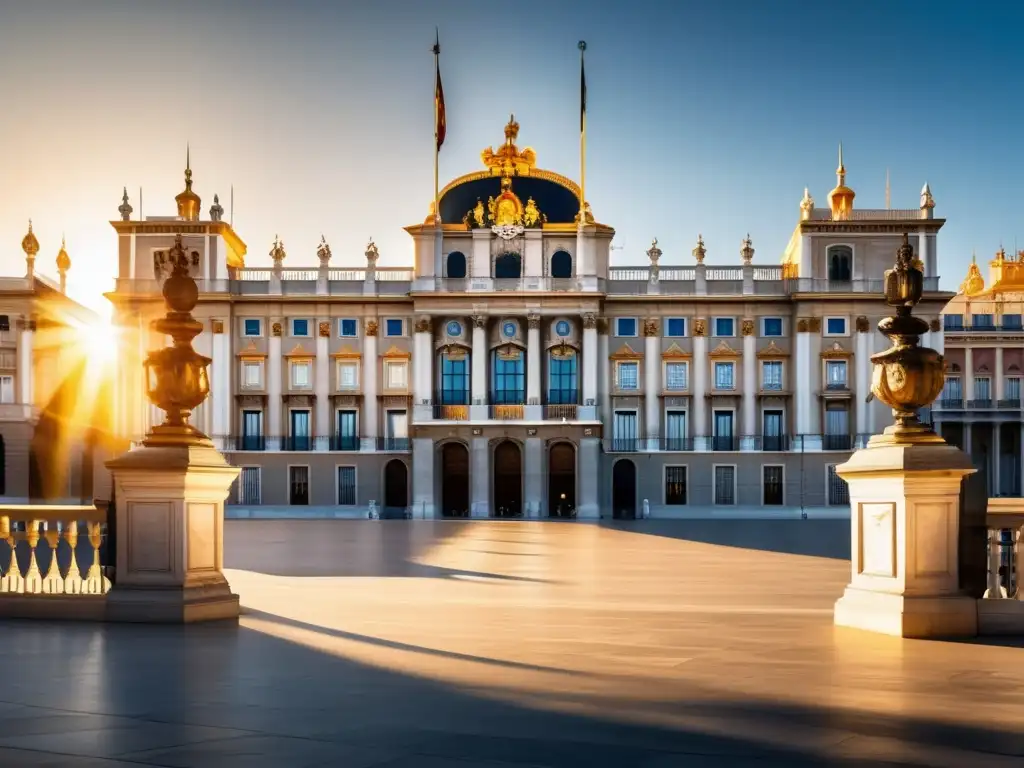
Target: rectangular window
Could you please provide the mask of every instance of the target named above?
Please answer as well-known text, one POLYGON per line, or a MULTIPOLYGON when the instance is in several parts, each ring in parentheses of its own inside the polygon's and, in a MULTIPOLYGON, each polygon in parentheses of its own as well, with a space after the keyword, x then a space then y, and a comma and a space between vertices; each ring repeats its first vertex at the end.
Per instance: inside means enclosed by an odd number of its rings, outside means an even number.
POLYGON ((309 505, 309 466, 291 466, 289 469, 289 503, 292 505, 309 505))
POLYGON ((614 415, 613 432, 613 451, 636 451, 638 446, 637 415, 636 411, 616 411, 614 415))
POLYGON ((717 505, 735 505, 735 466, 714 466, 714 503, 717 505))
POLYGON ((346 361, 344 362, 339 362, 337 368, 338 384, 338 388, 344 390, 351 390, 358 389, 359 385, 359 363, 355 362, 346 361))
POLYGON ((665 327, 666 329, 665 335, 669 337, 684 337, 686 334, 686 325, 685 318, 667 318, 665 327))
POLYGON ((263 415, 262 411, 256 410, 245 410, 242 414, 242 450, 262 450, 264 447, 263 428, 263 415))
POLYGON ((355 337, 357 334, 357 323, 356 319, 346 318, 339 320, 339 336, 344 337, 355 337))
POLYGON ((941 401, 961 401, 963 396, 962 393, 962 379, 958 376, 946 376, 941 401))
POLYGON ((671 451, 679 451, 687 449, 686 411, 667 411, 665 416, 666 420, 665 441, 664 449, 671 451))
POLYGON ((972 327, 975 329, 985 329, 990 330, 994 329, 993 314, 972 314, 972 327))
POLYGON ((730 390, 734 389, 734 364, 731 362, 716 362, 714 367, 715 381, 715 389, 724 390, 730 390))
POLYGON ((847 323, 846 318, 840 317, 831 317, 826 319, 826 336, 845 336, 847 333, 847 323))
POLYGON ((408 415, 406 410, 388 410, 385 415, 385 438, 387 442, 386 449, 393 450, 407 450, 409 447, 408 424, 408 415))
POLYGON ((949 330, 956 331, 963 330, 963 314, 950 314, 944 316, 944 330, 949 330))
POLYGON ((1020 377, 1007 377, 1005 380, 1005 398, 1010 401, 1020 402, 1021 385, 1021 381, 1020 377))
POLYGON ((849 491, 846 481, 841 478, 836 471, 836 464, 831 464, 826 466, 827 500, 828 504, 832 506, 849 506, 849 491))
POLYGON ((672 506, 681 506, 687 503, 687 466, 666 466, 665 471, 665 504, 672 506))
POLYGON ((338 493, 337 504, 340 506, 352 506, 356 504, 356 468, 353 466, 339 466, 337 469, 337 483, 338 493))
POLYGON ((783 369, 783 365, 782 361, 764 361, 762 364, 762 379, 761 386, 762 390, 780 391, 783 387, 782 375, 783 369))
POLYGON ((0 403, 9 404, 15 402, 14 391, 14 377, 9 375, 0 376, 0 403))
POLYGON ((404 335, 404 321, 400 318, 390 318, 385 320, 385 334, 389 337, 400 337, 404 335))
POLYGON ((1007 330, 1022 330, 1022 314, 1004 314, 1002 317, 1002 327, 1007 330))
POLYGON ((623 337, 633 337, 637 336, 637 322, 636 318, 620 318, 616 318, 616 336, 623 337))
POLYGON ((243 322, 243 335, 249 337, 256 337, 261 336, 261 320, 257 318, 246 318, 243 322))
POLYGON ((309 336, 309 323, 308 319, 292 319, 292 337, 305 337, 309 336))
POLYGON ((825 417, 825 428, 823 438, 823 447, 827 450, 847 450, 851 447, 849 417, 849 409, 847 404, 830 402, 826 404, 825 417))
POLYGON ((291 363, 291 387, 299 389, 311 387, 311 363, 307 361, 301 361, 291 363))
POLYGON ((239 492, 239 504, 244 505, 259 505, 261 501, 260 467, 254 467, 250 466, 241 468, 238 488, 239 492))
POLYGON ((359 450, 359 438, 357 432, 357 411, 353 410, 339 410, 337 413, 337 425, 335 450, 350 451, 355 450, 359 450))
POLYGON ((715 318, 714 323, 714 336, 719 337, 734 337, 734 318, 715 318))
POLYGON ((402 390, 407 388, 407 374, 408 366, 406 362, 402 361, 385 361, 385 385, 388 390, 402 390))
POLYGON ((715 410, 713 413, 713 426, 712 449, 718 451, 729 451, 738 449, 735 443, 734 430, 734 413, 730 410, 715 410))
POLYGON ((765 410, 762 414, 762 450, 769 451, 782 451, 788 449, 788 441, 785 435, 783 419, 784 415, 782 410, 765 410))
POLYGON ((618 389, 623 390, 637 390, 639 387, 638 371, 639 365, 637 362, 619 362, 617 369, 617 379, 618 389))
POLYGON ((975 377, 974 384, 974 388, 975 402, 987 402, 991 400, 991 377, 975 377))
POLYGON ((782 318, 767 317, 763 319, 763 337, 781 337, 783 334, 783 323, 782 318))
POLYGON ((846 389, 848 385, 847 372, 847 361, 843 360, 828 360, 826 363, 826 389, 846 389))
POLYGON ((784 473, 783 466, 779 465, 766 465, 762 467, 762 474, 763 504, 767 506, 779 506, 783 505, 783 497, 784 473))
POLYGON ((671 362, 665 364, 665 372, 666 378, 665 389, 671 391, 683 391, 688 389, 688 362, 671 362))
POLYGON ((242 363, 242 386, 246 388, 259 388, 262 386, 263 372, 263 363, 260 361, 246 361, 242 363))

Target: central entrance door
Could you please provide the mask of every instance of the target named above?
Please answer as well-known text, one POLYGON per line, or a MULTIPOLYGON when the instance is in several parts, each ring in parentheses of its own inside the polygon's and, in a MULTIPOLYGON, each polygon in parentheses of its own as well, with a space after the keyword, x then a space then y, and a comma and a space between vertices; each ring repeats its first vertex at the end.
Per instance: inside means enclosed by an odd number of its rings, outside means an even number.
POLYGON ((507 440, 498 444, 494 453, 494 470, 492 516, 497 517, 522 517, 522 454, 518 444, 507 440))
POLYGON ((613 468, 612 489, 613 519, 636 519, 636 468, 633 462, 627 459, 623 459, 616 462, 613 468))
POLYGON ((469 456, 468 449, 460 443, 447 443, 442 446, 441 455, 442 515, 446 517, 468 517, 470 508, 469 495, 469 456))
POLYGON ((384 480, 385 485, 384 494, 384 508, 381 516, 387 518, 403 518, 407 517, 408 499, 408 474, 406 466, 401 460, 393 459, 385 465, 384 480))
POLYGON ((575 517, 576 503, 576 459, 574 447, 570 443, 561 442, 552 445, 549 452, 548 473, 548 515, 553 518, 566 518, 575 517))

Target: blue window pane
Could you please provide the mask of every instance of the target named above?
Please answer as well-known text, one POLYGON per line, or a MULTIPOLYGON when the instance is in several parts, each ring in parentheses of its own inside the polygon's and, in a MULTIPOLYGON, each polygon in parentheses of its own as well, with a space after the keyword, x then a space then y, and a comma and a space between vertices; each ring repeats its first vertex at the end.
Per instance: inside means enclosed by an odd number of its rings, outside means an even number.
POLYGON ((826 329, 828 334, 846 334, 846 322, 844 318, 828 318, 826 329))
POLYGON ((386 322, 386 336, 402 336, 403 332, 403 323, 401 319, 388 319, 386 322))
POLYGON ((292 322, 292 336, 308 336, 308 320, 304 319, 294 319, 292 322))
POLYGON ((244 334, 247 336, 260 336, 260 319, 244 319, 244 334))
POLYGON ((715 321, 715 336, 730 337, 734 335, 734 322, 732 318, 717 318, 715 321))
POLYGON ((636 318, 618 318, 616 322, 617 324, 616 336, 636 336, 636 318))
POLYGON ((945 330, 963 330, 963 321, 964 319, 962 314, 949 314, 944 317, 944 326, 945 330))
POLYGON ((675 337, 680 337, 685 336, 685 318, 668 318, 667 323, 666 336, 675 337))
POLYGON ((356 320, 354 319, 342 319, 340 322, 340 335, 344 337, 353 337, 357 335, 356 320))
POLYGON ((1022 329, 1022 314, 1004 314, 1002 317, 1002 324, 1005 329, 1022 329))
POLYGON ((578 388, 577 369, 577 359, 574 353, 567 357, 556 357, 553 352, 549 358, 549 385, 548 400, 549 404, 576 404, 578 388))
POLYGON ((764 337, 782 337, 782 318, 765 318, 764 323, 764 337))

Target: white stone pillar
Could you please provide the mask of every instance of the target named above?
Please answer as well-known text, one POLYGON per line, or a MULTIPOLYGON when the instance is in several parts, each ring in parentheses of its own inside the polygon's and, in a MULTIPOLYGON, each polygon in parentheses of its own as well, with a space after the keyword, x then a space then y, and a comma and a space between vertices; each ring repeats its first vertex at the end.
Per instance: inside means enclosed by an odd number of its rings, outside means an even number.
POLYGON ((19 399, 19 403, 31 406, 34 402, 34 383, 33 346, 35 327, 35 320, 25 320, 21 329, 18 350, 19 399))
POLYGON ((654 451, 658 450, 661 431, 659 384, 661 373, 657 319, 652 318, 644 321, 644 394, 645 398, 644 419, 644 430, 647 440, 647 449, 654 451))
POLYGON ((803 324, 803 331, 798 324, 798 332, 796 338, 796 359, 795 382, 794 386, 796 401, 796 429, 798 438, 803 441, 804 449, 817 442, 811 436, 812 389, 810 342, 810 335, 807 329, 805 320, 799 320, 799 324, 803 324))
POLYGON ((435 517, 434 468, 434 441, 430 438, 413 438, 412 443, 412 514, 414 518, 431 519, 435 517))
POLYGON ((587 244, 587 239, 582 224, 577 229, 576 253, 575 264, 577 276, 583 276, 592 274, 587 244))
POLYGON ((801 234, 801 250, 800 259, 798 267, 798 278, 813 278, 813 266, 811 238, 809 234, 801 234))
POLYGON ((995 347, 995 369, 994 373, 995 395, 996 404, 998 405, 998 401, 1005 399, 1005 380, 1004 369, 1003 350, 1002 346, 995 347))
POLYGON ((471 263, 469 276, 478 280, 491 278, 491 246, 492 232, 487 229, 473 229, 472 234, 472 242, 471 263))
POLYGON ((216 448, 223 449, 229 436, 232 407, 231 402, 230 345, 230 336, 225 331, 225 323, 221 320, 212 320, 212 348, 210 374, 210 396, 207 402, 213 417, 212 434, 216 448))
POLYGON ((583 314, 583 335, 582 368, 583 380, 582 385, 584 406, 595 406, 597 401, 597 346, 597 339, 596 316, 591 313, 583 314))
POLYGON ((527 352, 527 363, 526 367, 527 383, 527 390, 526 395, 528 404, 540 404, 542 400, 542 346, 540 332, 540 316, 531 313, 528 317, 527 352))
POLYGON ((755 320, 742 320, 743 346, 742 373, 743 377, 742 408, 742 426, 740 450, 756 450, 756 437, 759 431, 757 425, 757 362, 756 351, 755 320))
POLYGON ((283 367, 281 329, 281 318, 272 318, 271 327, 272 331, 268 344, 268 356, 266 362, 267 390, 267 409, 265 429, 267 450, 281 450, 282 420, 282 379, 283 367))
POLYGON ((330 320, 318 320, 318 330, 316 342, 316 354, 314 376, 315 410, 314 434, 315 438, 314 442, 317 450, 328 450, 330 446, 330 436, 332 432, 330 408, 331 403, 330 394, 330 361, 329 352, 330 320))
POLYGON ((445 274, 443 262, 443 230, 440 225, 436 227, 434 234, 433 251, 434 275, 439 278, 445 274))
POLYGON ((989 491, 989 496, 998 496, 1001 491, 1001 425, 998 421, 992 424, 991 431, 992 438, 991 457, 992 466, 990 472, 991 485, 989 491))
POLYGON ((971 346, 966 346, 964 350, 965 356, 965 362, 963 374, 964 378, 963 386, 964 398, 967 402, 975 400, 974 379, 973 350, 971 346))
POLYGON ((362 393, 363 397, 362 410, 362 422, 359 426, 361 434, 365 439, 362 443, 362 450, 376 450, 376 439, 379 434, 380 427, 378 395, 379 391, 379 365, 377 341, 378 327, 377 320, 366 321, 364 333, 361 363, 362 393))
POLYGON ((932 277, 934 274, 928 252, 927 232, 923 227, 918 234, 917 258, 921 261, 924 266, 924 277, 932 277))
POLYGON ((432 345, 431 322, 429 316, 418 316, 415 323, 414 344, 414 358, 413 363, 415 378, 414 396, 416 405, 433 399, 432 373, 433 353, 432 345))
POLYGON ((612 427, 611 369, 611 363, 609 359, 609 346, 608 323, 607 319, 600 319, 599 323, 598 350, 599 385, 598 390, 600 420, 604 426, 605 437, 610 436, 612 427))
POLYGON ((488 438, 483 437, 473 437, 470 450, 471 464, 471 516, 475 518, 486 518, 490 516, 490 450, 488 438))
POLYGON ((595 438, 583 438, 580 442, 578 458, 578 476, 581 480, 579 491, 579 502, 577 516, 581 519, 596 519, 600 517, 598 486, 600 477, 599 468, 599 440, 595 438))
POLYGON ((855 339, 854 361, 855 371, 855 407, 856 429, 858 439, 865 441, 865 435, 874 434, 873 423, 871 417, 871 404, 865 400, 870 393, 870 340, 869 325, 863 324, 858 323, 855 339))
POLYGON ((488 355, 487 344, 487 317, 483 315, 477 315, 472 318, 472 335, 471 370, 471 402, 475 405, 486 405, 488 401, 487 370, 488 355))
POLYGON ((543 232, 539 229, 529 229, 524 232, 525 240, 525 252, 523 256, 523 266, 522 275, 526 277, 537 278, 544 275, 543 262, 543 232))
POLYGON ((543 478, 543 443, 540 437, 528 437, 525 442, 524 468, 525 472, 525 500, 526 510, 524 514, 528 517, 541 517, 545 515, 544 504, 545 496, 543 478))
POLYGON ((693 352, 693 374, 691 383, 692 395, 692 432, 694 440, 694 451, 707 451, 708 443, 707 416, 708 409, 705 398, 708 382, 708 375, 707 371, 708 357, 706 331, 707 320, 703 318, 696 318, 694 325, 693 352))

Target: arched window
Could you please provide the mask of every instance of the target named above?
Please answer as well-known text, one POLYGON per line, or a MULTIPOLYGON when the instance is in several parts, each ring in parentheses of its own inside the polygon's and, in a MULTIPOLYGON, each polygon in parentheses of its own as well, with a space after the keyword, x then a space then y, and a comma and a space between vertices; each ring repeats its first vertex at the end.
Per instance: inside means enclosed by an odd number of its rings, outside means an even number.
POLYGON ((548 404, 578 404, 578 394, 577 357, 574 350, 570 349, 554 348, 549 355, 549 381, 548 404))
POLYGON ((828 279, 831 281, 841 281, 845 282, 852 280, 852 273, 853 253, 851 248, 847 246, 832 246, 827 251, 828 279))
POLYGON ((551 278, 568 278, 572 277, 572 258, 570 254, 563 250, 554 253, 551 258, 550 267, 551 278))
POLYGON ((441 352, 439 356, 439 400, 441 405, 468 405, 470 393, 470 354, 460 347, 457 351, 441 352))
POLYGON ((465 255, 461 252, 457 251, 453 251, 447 255, 447 262, 446 277, 456 279, 464 279, 467 275, 467 264, 465 255))
POLYGON ((492 357, 492 403, 499 405, 510 404, 525 404, 525 357, 522 350, 512 345, 508 345, 494 350, 492 357))
POLYGON ((519 279, 521 276, 521 258, 518 253, 510 252, 498 256, 495 262, 495 270, 494 277, 498 279, 519 279))

